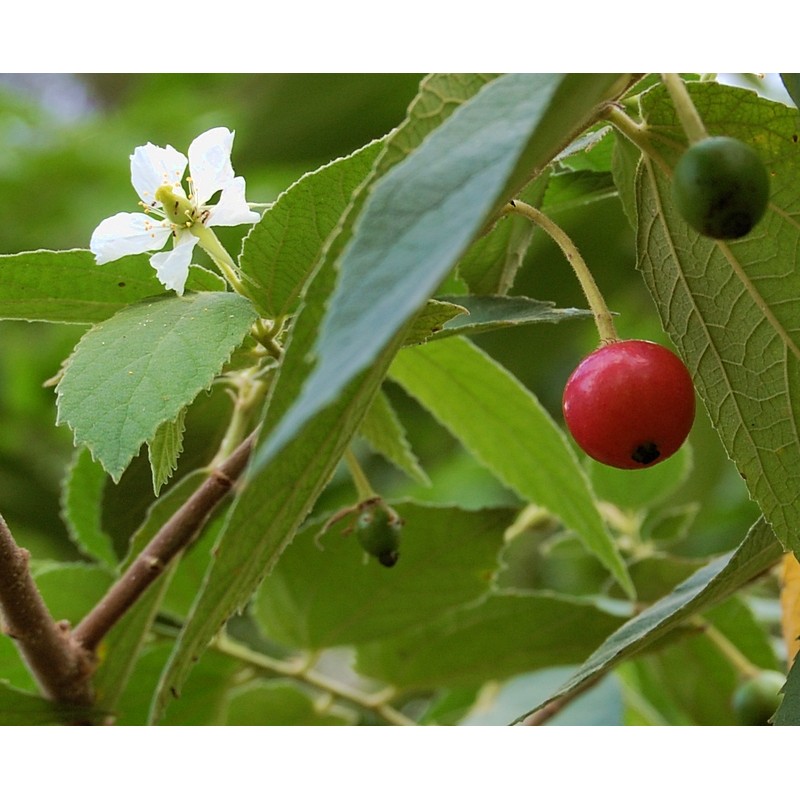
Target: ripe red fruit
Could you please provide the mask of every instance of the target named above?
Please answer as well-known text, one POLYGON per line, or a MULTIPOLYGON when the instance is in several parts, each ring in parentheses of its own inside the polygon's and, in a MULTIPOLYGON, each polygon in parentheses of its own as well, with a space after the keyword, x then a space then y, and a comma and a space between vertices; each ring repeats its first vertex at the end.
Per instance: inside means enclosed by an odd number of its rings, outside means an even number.
POLYGON ((658 344, 640 340, 627 340, 604 345, 587 356, 578 366, 567 381, 563 397, 563 412, 566 423, 577 444, 590 456, 599 462, 622 469, 637 469, 657 464, 675 453, 689 434, 695 416, 695 397, 691 378, 684 364, 675 354, 658 344))

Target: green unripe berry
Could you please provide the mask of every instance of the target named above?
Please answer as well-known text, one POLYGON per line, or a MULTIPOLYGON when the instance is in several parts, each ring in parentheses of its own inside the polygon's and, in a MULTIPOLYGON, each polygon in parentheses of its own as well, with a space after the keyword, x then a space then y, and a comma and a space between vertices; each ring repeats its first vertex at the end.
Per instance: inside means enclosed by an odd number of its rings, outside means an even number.
POLYGON ((732 707, 737 718, 742 725, 766 725, 777 710, 781 702, 780 692, 786 681, 786 676, 779 672, 766 670, 743 682, 736 690, 732 699, 732 707))
POLYGON ((673 178, 672 187, 673 200, 681 215, 692 228, 710 238, 727 240, 740 238, 748 234, 762 217, 766 209, 769 197, 769 175, 758 153, 748 145, 731 137, 709 137, 691 146, 678 161, 673 178))
POLYGON ((400 535, 403 524, 402 520, 390 509, 383 505, 374 505, 365 509, 359 516, 356 522, 356 536, 363 549, 369 554, 375 557, 383 566, 390 567, 395 565, 399 557, 400 535))

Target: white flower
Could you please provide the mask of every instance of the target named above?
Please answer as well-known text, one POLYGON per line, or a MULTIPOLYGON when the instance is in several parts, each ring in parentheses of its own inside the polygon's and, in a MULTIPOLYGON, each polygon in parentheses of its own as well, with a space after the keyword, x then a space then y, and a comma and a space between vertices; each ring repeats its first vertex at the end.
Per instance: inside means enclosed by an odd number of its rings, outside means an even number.
POLYGON ((125 256, 159 250, 173 237, 173 249, 167 252, 154 254, 150 260, 162 284, 182 296, 195 244, 213 235, 207 229, 211 226, 232 226, 259 221, 259 214, 250 209, 245 199, 245 179, 234 175, 230 157, 235 133, 222 126, 201 134, 190 145, 187 158, 170 146, 163 148, 150 143, 136 148, 131 158, 131 180, 146 213, 119 213, 101 222, 91 237, 90 249, 99 264, 104 264, 125 256), (188 164, 188 194, 181 185, 188 164), (206 204, 218 191, 221 195, 215 206, 206 204))

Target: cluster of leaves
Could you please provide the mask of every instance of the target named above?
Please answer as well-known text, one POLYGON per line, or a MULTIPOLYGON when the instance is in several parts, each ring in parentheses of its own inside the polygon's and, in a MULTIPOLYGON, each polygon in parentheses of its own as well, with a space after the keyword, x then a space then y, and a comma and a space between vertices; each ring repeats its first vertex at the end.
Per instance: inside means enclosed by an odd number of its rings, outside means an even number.
MULTIPOLYGON (((79 622, 205 477, 217 444, 260 425, 249 471, 232 500, 214 512, 201 535, 102 641, 95 683, 98 710, 124 724, 200 724, 505 723, 565 703, 597 684, 572 707, 614 722, 723 724, 735 721, 729 701, 740 678, 729 649, 760 669, 781 669, 771 633, 743 590, 779 561, 784 551, 800 552, 795 516, 800 454, 793 403, 800 343, 793 318, 798 111, 750 92, 709 82, 691 84, 692 97, 710 133, 736 136, 757 148, 773 175, 771 206, 754 235, 727 246, 690 231, 669 203, 669 170, 687 144, 669 97, 659 82, 622 75, 432 75, 424 78, 403 122, 384 137, 303 176, 279 196, 244 238, 238 263, 251 298, 228 291, 219 275, 194 265, 184 298, 165 294, 143 254, 98 267, 85 250, 36 251, 0 256, 0 318, 89 326, 65 362, 57 383, 57 422, 70 429, 77 449, 63 484, 62 516, 82 560, 38 566, 36 581, 56 618, 79 622), (501 212, 516 197, 552 215, 596 206, 610 198, 622 207, 635 232, 638 265, 668 336, 691 370, 713 426, 763 516, 729 532, 731 552, 693 551, 687 537, 703 537, 704 513, 681 495, 708 463, 700 447, 633 476, 582 462, 556 419, 523 378, 480 345, 494 336, 568 328, 591 314, 524 295, 524 270, 541 246, 530 222, 501 212), (336 471, 348 450, 368 461, 374 451, 406 478, 404 495, 386 498, 404 522, 399 562, 390 569, 365 556, 343 522, 326 525, 333 512, 354 500, 336 471), (478 469, 480 488, 446 504, 404 424, 409 409, 446 432, 462 462, 478 469), (610 102, 645 123, 649 156, 605 121, 610 102), (145 444, 153 490, 122 500, 119 492, 132 472, 142 471, 145 444), (208 431, 206 455, 182 452, 193 423, 208 431), (253 326, 257 320, 275 321, 273 349, 265 348, 253 326)), ((40 698, 10 639, 0 639, 0 720, 58 722, 61 711, 40 698)), ((791 680, 779 722, 796 724, 791 680)))

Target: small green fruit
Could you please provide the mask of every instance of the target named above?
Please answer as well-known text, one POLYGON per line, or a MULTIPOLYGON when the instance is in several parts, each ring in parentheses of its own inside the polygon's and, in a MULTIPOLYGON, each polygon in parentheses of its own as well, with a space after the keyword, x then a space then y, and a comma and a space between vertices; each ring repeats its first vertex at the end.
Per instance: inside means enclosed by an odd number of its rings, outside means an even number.
POLYGON ((768 173, 758 153, 750 146, 734 138, 721 136, 707 138, 691 146, 678 161, 672 183, 672 194, 675 205, 688 224, 698 232, 711 238, 725 240, 741 238, 750 232, 763 215, 767 206, 770 190, 768 173))
POLYGON ((363 549, 369 554, 375 557, 383 566, 390 567, 395 565, 399 557, 400 534, 404 522, 390 509, 383 505, 374 505, 365 509, 359 516, 356 522, 356 536, 363 549))
POLYGON ((786 681, 786 676, 776 671, 763 671, 756 676, 747 680, 740 685, 735 692, 732 699, 732 707, 737 718, 742 725, 766 725, 777 710, 781 702, 780 692, 786 681))

